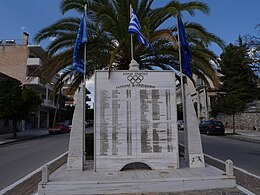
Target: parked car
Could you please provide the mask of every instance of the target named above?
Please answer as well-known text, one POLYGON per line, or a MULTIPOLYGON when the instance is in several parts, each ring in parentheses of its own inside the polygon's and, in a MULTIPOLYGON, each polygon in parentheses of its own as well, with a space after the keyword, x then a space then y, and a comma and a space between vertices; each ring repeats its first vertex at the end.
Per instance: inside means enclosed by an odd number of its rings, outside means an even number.
POLYGON ((177 122, 178 128, 178 130, 184 130, 184 125, 183 120, 178 120, 177 122))
POLYGON ((221 121, 213 120, 204 120, 206 121, 201 121, 201 123, 199 125, 200 133, 207 134, 207 135, 214 134, 225 135, 225 129, 223 123, 221 121))
MULTIPOLYGON (((90 121, 85 121, 85 128, 87 128, 91 126, 93 126, 93 121, 89 120, 90 121)), ((72 128, 72 124, 69 124, 69 130, 73 129, 72 128)))
POLYGON ((57 123, 53 126, 48 129, 49 133, 49 134, 62 133, 66 133, 70 132, 69 125, 67 123, 63 122, 59 122, 57 123))

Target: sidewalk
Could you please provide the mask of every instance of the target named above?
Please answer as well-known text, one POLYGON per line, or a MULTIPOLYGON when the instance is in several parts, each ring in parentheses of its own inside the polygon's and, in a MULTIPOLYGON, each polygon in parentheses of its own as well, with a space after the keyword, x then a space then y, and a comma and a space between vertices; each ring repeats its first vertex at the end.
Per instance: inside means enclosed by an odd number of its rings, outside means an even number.
POLYGON ((13 139, 13 134, 11 133, 4 134, 0 134, 0 146, 3 145, 10 143, 11 143, 28 139, 32 139, 47 135, 48 134, 48 130, 47 128, 43 128, 41 129, 26 129, 26 130, 21 132, 17 132, 17 139, 13 139))
POLYGON ((229 128, 226 128, 225 130, 226 136, 231 138, 247 141, 253 142, 260 143, 260 131, 246 130, 235 129, 235 133, 237 134, 233 134, 233 129, 229 128))

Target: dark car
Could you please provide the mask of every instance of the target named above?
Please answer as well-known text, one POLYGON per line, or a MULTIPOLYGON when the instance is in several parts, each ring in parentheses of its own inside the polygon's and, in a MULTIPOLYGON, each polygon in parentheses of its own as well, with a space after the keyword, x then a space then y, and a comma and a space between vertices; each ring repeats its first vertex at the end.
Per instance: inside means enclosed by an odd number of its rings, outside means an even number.
POLYGON ((221 121, 211 120, 204 120, 206 121, 202 121, 199 125, 200 133, 209 135, 212 134, 225 135, 225 130, 224 126, 221 121))
POLYGON ((54 126, 50 127, 48 131, 49 131, 49 134, 62 133, 66 133, 70 132, 69 126, 68 124, 63 122, 58 122, 60 123, 56 123, 54 126))

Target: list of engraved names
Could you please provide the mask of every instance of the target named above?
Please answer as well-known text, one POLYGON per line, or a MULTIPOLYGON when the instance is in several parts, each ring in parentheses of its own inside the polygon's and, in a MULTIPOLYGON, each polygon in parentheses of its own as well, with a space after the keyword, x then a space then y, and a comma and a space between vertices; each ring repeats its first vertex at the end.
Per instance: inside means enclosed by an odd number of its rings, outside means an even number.
POLYGON ((173 152, 177 145, 172 143, 176 140, 177 133, 173 130, 173 109, 174 105, 173 100, 174 90, 169 86, 158 87, 154 85, 141 85, 135 86, 131 84, 126 84, 121 87, 114 86, 106 87, 108 86, 101 87, 97 90, 99 102, 98 118, 99 120, 97 133, 99 138, 100 145, 98 152, 100 156, 111 155, 135 155, 149 153, 162 153, 173 152))

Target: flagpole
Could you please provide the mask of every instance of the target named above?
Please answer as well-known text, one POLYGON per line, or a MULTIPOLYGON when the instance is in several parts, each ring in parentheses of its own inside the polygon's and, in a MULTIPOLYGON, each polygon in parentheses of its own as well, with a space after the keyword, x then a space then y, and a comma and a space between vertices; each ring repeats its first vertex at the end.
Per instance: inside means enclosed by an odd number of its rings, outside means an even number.
MULTIPOLYGON (((133 58, 133 34, 130 34, 131 38, 131 58, 133 61, 134 56, 133 58)), ((132 6, 130 3, 130 19, 131 21, 132 10, 132 6)))
MULTIPOLYGON (((185 97, 184 80, 184 75, 182 70, 182 66, 181 49, 180 35, 179 30, 179 24, 178 20, 180 16, 178 14, 177 17, 177 31, 178 39, 179 55, 180 70, 181 76, 181 89, 182 99, 183 115, 184 131, 184 136, 187 132, 187 128, 186 123, 187 125, 186 119, 187 121, 186 116, 186 112, 185 97)), ((186 136, 185 136, 184 137, 185 155, 186 157, 186 153, 187 141, 186 136)), ((187 158, 184 159, 187 160, 187 158)))
MULTIPOLYGON (((86 152, 85 147, 86 143, 85 136, 85 121, 86 117, 85 119, 86 111, 86 63, 87 65, 86 61, 86 57, 87 49, 86 44, 88 43, 84 43, 84 68, 83 85, 82 84, 83 91, 83 98, 82 96, 83 100, 83 125, 82 123, 83 127, 83 164, 85 164, 86 158, 86 152)), ((87 10, 87 6, 85 3, 84 10, 85 16, 86 18, 87 10)))

